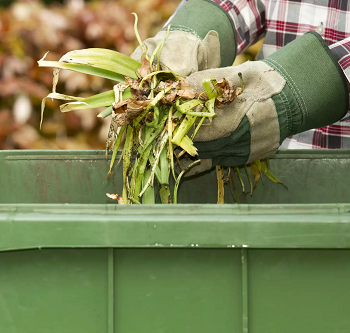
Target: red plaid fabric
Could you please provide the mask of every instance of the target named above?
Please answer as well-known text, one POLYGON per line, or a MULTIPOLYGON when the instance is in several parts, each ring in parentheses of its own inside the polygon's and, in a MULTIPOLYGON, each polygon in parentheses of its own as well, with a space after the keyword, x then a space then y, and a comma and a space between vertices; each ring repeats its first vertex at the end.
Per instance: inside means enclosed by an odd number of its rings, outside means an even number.
MULTIPOLYGON (((239 54, 264 36, 264 43, 258 55, 257 59, 263 59, 303 34, 309 31, 316 31, 321 35, 337 59, 347 78, 350 83, 350 1, 345 0, 233 0, 208 0, 218 4, 228 13, 236 28, 239 54)), ((332 125, 298 134, 284 141, 281 148, 303 149, 318 148, 350 148, 350 112, 342 120, 332 125)))
MULTIPOLYGON (((299 36, 309 31, 316 31, 321 35, 337 59, 350 83, 350 2, 346 0, 253 0, 237 0, 233 1, 223 0, 210 0, 214 1, 226 10, 236 26, 238 45, 238 54, 261 38, 265 37, 263 45, 257 59, 263 59, 299 36)), ((350 119, 349 114, 344 118, 335 124, 295 135, 285 140, 281 147, 287 149, 350 148, 350 119)))

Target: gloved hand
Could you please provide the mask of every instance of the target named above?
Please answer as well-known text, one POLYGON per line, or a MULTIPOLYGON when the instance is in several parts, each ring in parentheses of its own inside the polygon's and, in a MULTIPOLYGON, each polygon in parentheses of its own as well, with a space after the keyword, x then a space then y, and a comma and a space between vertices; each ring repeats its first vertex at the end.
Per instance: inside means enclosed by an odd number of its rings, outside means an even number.
MULTIPOLYGON (((236 55, 236 35, 235 28, 231 19, 226 11, 220 6, 214 2, 199 0, 190 0, 182 2, 170 20, 171 30, 168 38, 163 47, 160 58, 161 64, 176 73, 187 76, 195 72, 213 68, 221 67, 232 65, 236 55)), ((158 45, 163 41, 166 35, 167 25, 156 36, 145 40, 144 43, 147 49, 147 55, 150 56, 158 45)), ((142 52, 139 46, 130 56, 134 59, 140 61, 142 52)))
MULTIPOLYGON (((176 73, 187 76, 195 72, 211 68, 216 68, 220 66, 220 44, 218 34, 216 31, 209 31, 205 38, 202 40, 197 36, 191 33, 184 31, 175 30, 170 32, 169 35, 161 50, 160 62, 164 70, 168 69, 176 73)), ((155 37, 147 39, 143 42, 146 47, 148 56, 150 57, 155 49, 164 39, 166 35, 166 31, 161 31, 157 33, 155 37)), ((132 58, 140 62, 142 53, 140 46, 131 54, 131 59, 132 58)))
POLYGON ((192 169, 186 176, 195 174, 206 170, 217 164, 224 166, 237 166, 270 156, 276 151, 284 139, 292 135, 314 128, 322 127, 333 123, 341 119, 346 113, 348 109, 348 90, 344 74, 323 40, 318 34, 311 32, 298 38, 262 61, 248 62, 238 66, 207 70, 193 74, 187 78, 193 88, 203 91, 202 84, 203 79, 214 78, 218 80, 224 78, 233 82, 236 86, 240 86, 240 79, 237 73, 242 72, 245 88, 243 93, 223 109, 216 109, 217 116, 213 119, 211 126, 202 126, 194 139, 202 163, 192 169))

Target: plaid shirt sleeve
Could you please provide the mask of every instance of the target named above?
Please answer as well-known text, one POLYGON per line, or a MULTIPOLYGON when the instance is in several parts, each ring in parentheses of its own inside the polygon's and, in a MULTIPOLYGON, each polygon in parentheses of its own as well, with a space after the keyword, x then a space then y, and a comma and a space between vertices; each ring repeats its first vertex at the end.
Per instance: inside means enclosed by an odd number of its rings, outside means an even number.
POLYGON ((232 1, 226 0, 209 0, 216 3, 224 9, 228 13, 235 25, 237 34, 237 52, 238 54, 257 41, 265 35, 265 0, 253 0, 249 1, 245 0, 236 0, 232 1))
POLYGON ((350 37, 349 37, 345 39, 337 42, 329 46, 330 49, 333 54, 337 60, 345 75, 349 83, 350 81, 350 37))
MULTIPOLYGON (((235 26, 237 34, 237 54, 241 53, 241 52, 264 36, 265 30, 265 0, 236 0, 232 1, 226 0, 206 0, 209 1, 214 2, 223 8, 229 15, 235 26)), ((167 22, 166 24, 168 24, 187 0, 182 0, 174 13, 167 22)))

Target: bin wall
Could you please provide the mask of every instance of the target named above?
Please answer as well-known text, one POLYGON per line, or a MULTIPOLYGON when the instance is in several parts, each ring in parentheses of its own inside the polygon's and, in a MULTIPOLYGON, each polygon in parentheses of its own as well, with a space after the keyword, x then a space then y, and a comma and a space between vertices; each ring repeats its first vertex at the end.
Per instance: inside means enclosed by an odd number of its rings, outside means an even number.
MULTIPOLYGON (((105 160, 104 151, 4 151, 0 152, 1 189, 0 194, 0 203, 109 203, 113 202, 104 195, 108 193, 122 193, 122 187, 121 166, 117 167, 111 179, 107 181, 107 173, 109 169, 109 161, 105 160)), ((258 185, 252 197, 244 195, 239 190, 241 203, 343 203, 350 202, 350 179, 347 175, 350 168, 350 150, 302 150, 300 151, 279 151, 271 161, 271 168, 273 173, 286 184, 288 190, 279 184, 275 184, 265 177, 258 185)), ((179 203, 216 203, 217 188, 215 171, 181 182, 178 196, 179 203)), ((228 186, 225 192, 225 203, 232 203, 233 199, 228 186)), ((250 185, 245 174, 241 171, 247 192, 250 185)), ((236 180, 237 186, 240 181, 236 180)))
POLYGON ((350 305, 350 250, 293 250, 233 249, 43 249, 0 253, 0 327, 2 332, 31 333, 64 332, 105 333, 154 332, 185 333, 239 333, 243 332, 258 333, 330 333, 347 332, 350 325, 349 309, 350 305))

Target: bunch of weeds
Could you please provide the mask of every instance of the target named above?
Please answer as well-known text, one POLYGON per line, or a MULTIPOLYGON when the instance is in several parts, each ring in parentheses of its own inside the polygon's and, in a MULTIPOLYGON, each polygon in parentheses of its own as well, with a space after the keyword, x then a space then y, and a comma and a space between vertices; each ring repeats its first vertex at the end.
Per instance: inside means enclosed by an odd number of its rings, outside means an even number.
MULTIPOLYGON (((119 147, 122 135, 126 131, 123 153, 123 185, 122 198, 124 203, 155 203, 156 183, 160 197, 162 203, 177 203, 177 193, 179 184, 182 177, 189 169, 201 162, 197 157, 197 150, 193 143, 194 137, 207 118, 209 125, 215 114, 214 107, 223 107, 242 92, 242 88, 235 88, 233 84, 225 79, 218 81, 212 79, 204 80, 203 85, 204 92, 195 91, 184 77, 169 70, 162 70, 159 60, 162 47, 168 36, 169 30, 164 40, 157 46, 152 55, 148 57, 144 46, 138 34, 135 20, 135 32, 143 52, 141 59, 141 66, 136 72, 137 78, 125 76, 125 84, 116 86, 114 95, 118 96, 112 107, 112 117, 109 138, 115 137, 110 170, 111 175, 116 154, 119 147), (195 160, 177 175, 175 171, 175 164, 180 165, 179 160, 187 155, 191 156, 195 160), (174 191, 171 195, 169 185, 171 175, 175 181, 174 191), (129 87, 131 96, 123 100, 123 93, 129 87), (192 136, 188 135, 191 130, 192 136)), ((107 139, 106 151, 110 148, 110 143, 107 139)))
MULTIPOLYGON (((108 107, 97 116, 104 118, 111 116, 110 128, 106 142, 106 157, 111 149, 113 151, 108 174, 108 179, 113 172, 118 150, 124 140, 121 158, 123 169, 123 183, 117 194, 106 194, 112 199, 124 204, 155 203, 158 192, 162 203, 177 203, 177 191, 182 176, 191 168, 200 163, 193 140, 201 126, 210 125, 215 114, 215 108, 222 108, 233 101, 244 89, 243 77, 240 73, 241 87, 236 87, 224 78, 218 81, 210 78, 202 82, 204 91, 195 91, 184 77, 169 70, 163 70, 160 61, 160 54, 170 31, 169 27, 165 38, 156 48, 151 56, 147 56, 147 51, 140 38, 137 28, 137 15, 135 14, 135 33, 143 53, 140 62, 114 51, 102 49, 88 49, 69 52, 58 61, 47 61, 43 58, 38 62, 39 66, 54 67, 53 90, 42 102, 42 121, 46 98, 62 99, 68 102, 60 106, 61 112, 100 107, 108 107), (81 98, 57 93, 56 89, 60 69, 66 69, 119 81, 111 91, 104 92, 88 98, 81 98), (180 160, 189 154, 194 161, 177 174, 174 169, 180 166, 180 160), (175 185, 173 194, 170 193, 170 177, 174 177, 175 185)), ((224 203, 223 192, 223 169, 217 166, 220 203, 224 203)))

